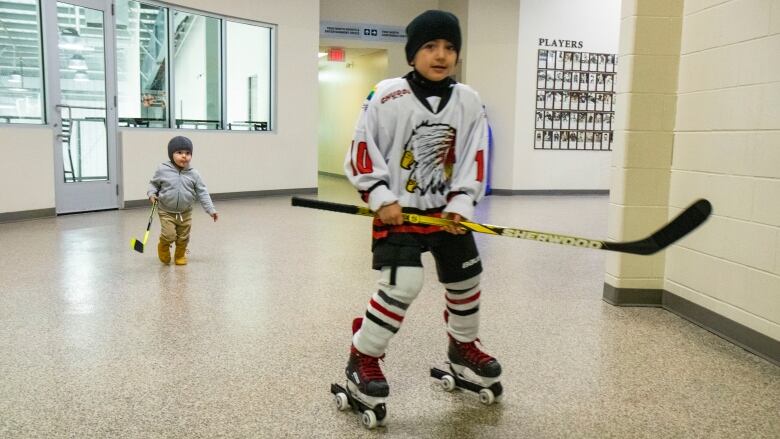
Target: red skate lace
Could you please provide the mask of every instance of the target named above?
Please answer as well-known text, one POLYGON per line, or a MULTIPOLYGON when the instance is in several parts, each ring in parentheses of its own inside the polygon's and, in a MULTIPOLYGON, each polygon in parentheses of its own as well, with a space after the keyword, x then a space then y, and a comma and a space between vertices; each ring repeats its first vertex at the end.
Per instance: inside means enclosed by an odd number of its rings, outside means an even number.
POLYGON ((466 360, 471 363, 482 366, 493 360, 493 357, 487 354, 482 351, 477 347, 475 342, 471 342, 469 343, 459 343, 461 348, 461 352, 466 360))
POLYGON ((385 377, 379 365, 378 359, 370 356, 360 355, 359 360, 358 369, 366 382, 377 381, 385 381, 385 377))

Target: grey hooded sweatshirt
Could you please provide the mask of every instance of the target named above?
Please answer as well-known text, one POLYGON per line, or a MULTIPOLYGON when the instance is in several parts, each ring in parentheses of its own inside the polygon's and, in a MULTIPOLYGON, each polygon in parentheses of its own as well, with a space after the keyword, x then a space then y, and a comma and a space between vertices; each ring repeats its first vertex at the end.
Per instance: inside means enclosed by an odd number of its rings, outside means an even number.
POLYGON ((151 180, 147 194, 147 198, 155 194, 158 198, 158 206, 161 210, 172 213, 181 213, 189 210, 197 199, 205 211, 210 215, 216 212, 208 191, 199 173, 194 168, 180 169, 170 161, 161 163, 151 180))

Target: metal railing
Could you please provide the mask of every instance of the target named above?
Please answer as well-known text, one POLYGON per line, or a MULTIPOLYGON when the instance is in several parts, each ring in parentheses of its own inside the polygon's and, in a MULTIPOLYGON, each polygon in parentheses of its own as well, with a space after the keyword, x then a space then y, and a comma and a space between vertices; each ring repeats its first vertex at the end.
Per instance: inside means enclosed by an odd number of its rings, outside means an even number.
POLYGON ((84 177, 82 171, 81 126, 81 122, 101 122, 105 128, 106 117, 90 116, 75 118, 73 116, 73 109, 106 111, 105 107, 80 106, 59 104, 54 107, 60 111, 61 127, 60 133, 56 135, 66 148, 67 156, 67 161, 70 169, 67 168, 65 162, 63 162, 63 170, 65 181, 68 182, 68 173, 70 176, 70 182, 76 182, 102 180, 107 179, 107 176, 92 176, 84 177), (74 165, 72 143, 72 138, 74 131, 77 135, 76 142, 76 154, 77 158, 76 165, 74 165), (62 114, 64 109, 67 114, 62 114))

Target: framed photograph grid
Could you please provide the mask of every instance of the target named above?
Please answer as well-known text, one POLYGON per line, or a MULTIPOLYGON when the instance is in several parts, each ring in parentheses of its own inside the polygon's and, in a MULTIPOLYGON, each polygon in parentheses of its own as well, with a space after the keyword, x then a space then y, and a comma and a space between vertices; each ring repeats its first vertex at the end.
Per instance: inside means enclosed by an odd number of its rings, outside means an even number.
POLYGON ((614 90, 617 56, 612 54, 540 49, 538 53, 534 145, 534 149, 575 150, 591 150, 612 151, 615 99, 614 90))

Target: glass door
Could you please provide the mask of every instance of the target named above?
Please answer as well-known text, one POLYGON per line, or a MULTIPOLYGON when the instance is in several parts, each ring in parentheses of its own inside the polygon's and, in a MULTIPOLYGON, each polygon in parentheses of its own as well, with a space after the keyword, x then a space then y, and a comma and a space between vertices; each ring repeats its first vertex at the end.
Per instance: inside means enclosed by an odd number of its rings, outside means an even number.
POLYGON ((58 214, 118 208, 117 152, 116 88, 114 57, 113 19, 111 0, 70 0, 65 2, 43 1, 44 29, 48 30, 47 41, 48 77, 50 94, 49 119, 55 130, 54 148, 55 206, 58 214))

